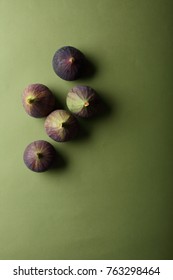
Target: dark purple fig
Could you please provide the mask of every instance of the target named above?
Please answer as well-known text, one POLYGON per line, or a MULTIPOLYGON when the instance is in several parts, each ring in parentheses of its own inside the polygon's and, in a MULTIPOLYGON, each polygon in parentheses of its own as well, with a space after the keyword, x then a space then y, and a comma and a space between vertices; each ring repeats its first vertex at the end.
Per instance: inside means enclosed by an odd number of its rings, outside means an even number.
POLYGON ((72 81, 78 79, 81 75, 82 71, 84 67, 85 59, 85 57, 82 52, 75 48, 70 46, 65 46, 59 49, 58 49, 54 55, 52 63, 53 68, 56 74, 61 78, 68 81, 72 81))
POLYGON ((67 106, 70 111, 74 114, 81 117, 86 118, 90 117, 96 114, 97 110, 98 102, 98 96, 95 90, 88 86, 83 86, 79 85, 74 87, 68 92, 66 100, 67 106))
POLYGON ((75 137, 77 133, 78 129, 78 124, 77 120, 73 115, 68 112, 64 110, 56 110, 49 114, 46 119, 44 126, 45 126, 45 130, 48 136, 58 142, 63 142, 68 141, 75 137))
POLYGON ((43 140, 39 140, 31 143, 27 146, 24 152, 23 158, 24 162, 29 169, 35 172, 43 172, 49 169, 55 158, 56 154, 56 152, 54 148, 49 142, 43 140))
POLYGON ((55 98, 51 91, 50 92, 49 88, 42 84, 30 84, 25 88, 23 93, 22 96, 22 100, 23 106, 26 112, 31 116, 37 118, 41 118, 46 116, 55 109, 55 98))

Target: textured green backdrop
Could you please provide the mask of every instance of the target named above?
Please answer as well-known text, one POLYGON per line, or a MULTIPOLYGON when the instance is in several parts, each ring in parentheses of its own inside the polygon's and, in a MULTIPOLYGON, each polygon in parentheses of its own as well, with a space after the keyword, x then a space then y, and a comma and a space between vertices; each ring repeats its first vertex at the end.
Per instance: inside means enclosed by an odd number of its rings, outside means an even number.
POLYGON ((172 259, 172 228, 173 144, 172 121, 173 116, 172 47, 172 0, 13 0, 0 0, 0 151, 0 259, 172 259), (57 143, 49 139, 43 129, 44 119, 33 119, 25 113, 21 103, 21 93, 28 84, 36 82, 42 83, 48 86, 64 105, 68 89, 78 84, 85 84, 94 87, 104 100, 107 108, 103 116, 94 120, 84 121, 82 138, 68 143, 57 143), (52 69, 51 63, 54 52, 63 45, 71 45, 80 49, 93 64, 94 74, 75 82, 66 82, 57 77, 52 69), (23 151, 30 141, 44 139, 50 141, 61 155, 64 164, 45 173, 37 174, 27 169, 23 163, 23 151))

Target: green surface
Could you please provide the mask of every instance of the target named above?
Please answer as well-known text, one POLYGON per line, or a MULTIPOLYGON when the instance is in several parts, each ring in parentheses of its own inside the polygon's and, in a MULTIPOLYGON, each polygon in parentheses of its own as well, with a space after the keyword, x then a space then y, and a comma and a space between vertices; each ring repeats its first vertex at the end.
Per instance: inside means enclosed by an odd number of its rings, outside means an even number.
POLYGON ((172 64, 172 1, 166 0, 41 0, 0 0, 0 101, 1 128, 0 145, 1 149, 0 158, 0 259, 173 259, 172 240, 172 192, 173 180, 172 163, 173 159, 172 106, 173 99, 172 64), (42 83, 48 86, 64 105, 68 89, 78 84, 93 86, 105 101, 107 109, 103 117, 83 122, 84 134, 80 139, 66 143, 56 143, 45 134, 43 126, 45 120, 31 118, 25 113, 21 103, 21 93, 28 84, 37 82, 42 83), (63 45, 71 45, 80 49, 91 61, 95 70, 92 75, 75 82, 62 81, 53 71, 51 63, 54 52, 63 45), (52 142, 63 158, 62 166, 41 174, 34 173, 27 169, 23 162, 23 151, 31 141, 42 139, 52 142))

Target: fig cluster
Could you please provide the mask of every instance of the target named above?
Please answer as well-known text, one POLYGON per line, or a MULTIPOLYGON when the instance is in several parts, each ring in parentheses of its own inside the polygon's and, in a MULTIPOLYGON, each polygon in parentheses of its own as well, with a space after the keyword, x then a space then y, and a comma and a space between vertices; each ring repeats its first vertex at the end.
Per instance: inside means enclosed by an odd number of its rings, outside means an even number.
MULTIPOLYGON (((47 135, 56 142, 65 142, 74 138, 77 134, 79 130, 79 126, 78 117, 85 118, 89 118, 97 113, 98 97, 96 91, 91 87, 84 85, 78 85, 70 89, 66 97, 67 110, 56 108, 56 98, 49 88, 45 85, 37 83, 35 84, 29 84, 24 90, 22 94, 22 102, 25 112, 30 116, 36 118, 41 118, 45 117, 44 128, 47 135)), ((75 80, 79 78, 85 64, 85 57, 80 51, 73 47, 66 46, 56 51, 53 57, 52 64, 55 73, 61 78, 68 81, 75 80)), ((55 148, 49 142, 42 140, 38 140, 29 144, 25 149, 23 156, 24 163, 29 169, 35 172, 44 172, 50 168, 57 155, 55 148)))

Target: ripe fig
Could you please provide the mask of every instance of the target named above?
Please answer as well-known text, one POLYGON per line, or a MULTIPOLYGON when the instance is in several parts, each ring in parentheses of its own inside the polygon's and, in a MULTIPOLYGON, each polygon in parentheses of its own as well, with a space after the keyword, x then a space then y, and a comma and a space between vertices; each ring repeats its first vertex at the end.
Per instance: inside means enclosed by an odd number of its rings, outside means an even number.
POLYGON ((97 110, 98 102, 98 98, 97 94, 95 90, 88 86, 83 86, 79 85, 74 87, 69 91, 67 95, 66 102, 68 109, 74 114, 81 117, 86 118, 90 117, 96 114, 97 110))
POLYGON ((35 172, 43 172, 49 169, 55 158, 56 154, 56 152, 54 148, 49 142, 43 140, 39 140, 31 143, 27 146, 24 152, 23 157, 24 162, 29 169, 35 172))
POLYGON ((49 88, 42 84, 30 84, 25 88, 23 93, 22 96, 22 100, 23 106, 27 114, 28 114, 33 117, 37 118, 41 118, 46 116, 55 109, 55 98, 51 91, 50 92, 49 88))
POLYGON ((73 47, 69 46, 64 46, 56 51, 53 57, 52 64, 54 70, 57 75, 61 78, 68 81, 72 81, 77 79, 79 78, 84 67, 85 59, 85 57, 83 53, 77 49, 73 47))
POLYGON ((44 123, 45 130, 48 136, 58 142, 64 142, 70 140, 76 136, 78 129, 78 124, 77 120, 73 115, 68 112, 64 110, 55 110, 46 117, 45 124, 44 123))

